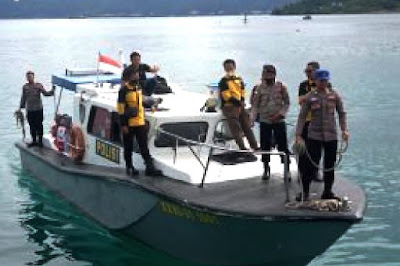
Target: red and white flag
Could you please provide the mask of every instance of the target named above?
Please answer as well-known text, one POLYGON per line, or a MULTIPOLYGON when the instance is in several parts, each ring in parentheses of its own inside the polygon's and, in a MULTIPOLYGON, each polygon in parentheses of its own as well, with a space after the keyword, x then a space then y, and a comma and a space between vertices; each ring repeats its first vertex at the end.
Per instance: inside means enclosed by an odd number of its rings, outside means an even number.
POLYGON ((123 69, 123 68, 122 64, 118 61, 108 56, 100 54, 99 52, 98 63, 98 69, 107 72, 115 73, 117 74, 121 74, 123 69))

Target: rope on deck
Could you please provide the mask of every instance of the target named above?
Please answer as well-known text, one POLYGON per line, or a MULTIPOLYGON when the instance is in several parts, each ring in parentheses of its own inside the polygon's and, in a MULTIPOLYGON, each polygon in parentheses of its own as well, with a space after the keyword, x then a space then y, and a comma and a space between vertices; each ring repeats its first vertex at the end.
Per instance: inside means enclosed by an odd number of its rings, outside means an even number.
POLYGON ((334 199, 318 199, 306 201, 298 202, 290 202, 285 204, 285 207, 289 209, 308 210, 313 210, 323 212, 346 212, 350 211, 350 208, 349 203, 351 203, 346 196, 342 198, 334 199))

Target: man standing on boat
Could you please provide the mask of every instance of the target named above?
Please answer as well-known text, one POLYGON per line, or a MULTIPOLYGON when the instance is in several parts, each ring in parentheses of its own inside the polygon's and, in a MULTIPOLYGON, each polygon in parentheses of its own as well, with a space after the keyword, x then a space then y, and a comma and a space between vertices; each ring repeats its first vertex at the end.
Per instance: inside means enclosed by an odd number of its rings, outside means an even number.
POLYGON ((223 62, 223 66, 226 74, 220 81, 218 86, 219 88, 222 107, 222 111, 226 118, 229 126, 230 131, 237 144, 241 150, 246 150, 246 148, 243 139, 243 132, 246 137, 252 149, 256 150, 258 149, 258 145, 250 125, 249 117, 244 108, 245 106, 245 87, 242 78, 236 74, 236 65, 235 61, 231 59, 228 59, 223 62))
MULTIPOLYGON (((320 67, 319 62, 313 61, 308 63, 304 71, 307 77, 308 78, 299 84, 298 99, 299 105, 301 106, 305 99, 307 94, 311 91, 315 91, 316 87, 315 79, 314 77, 315 73, 320 67)), ((302 133, 302 137, 306 142, 308 133, 308 127, 310 123, 312 114, 310 110, 307 115, 306 121, 302 133)), ((299 163, 298 161, 299 167, 301 177, 306 166, 307 159, 305 154, 299 156, 299 163)), ((321 182, 323 181, 318 173, 315 177, 314 181, 321 182)))
MULTIPOLYGON (((276 68, 272 65, 264 65, 262 72, 262 82, 256 87, 254 105, 252 106, 251 119, 252 125, 256 118, 257 114, 259 114, 260 124, 260 137, 261 149, 264 151, 270 151, 272 147, 271 143, 272 133, 278 146, 278 150, 286 153, 287 158, 289 159, 289 151, 287 141, 287 133, 285 120, 290 104, 290 102, 287 87, 281 82, 276 80, 276 68)), ((269 165, 270 159, 270 154, 263 154, 262 159, 264 166, 264 173, 262 177, 263 180, 268 180, 270 177, 270 169, 269 165)), ((289 172, 289 164, 287 164, 285 170, 289 172)), ((281 160, 283 164, 284 160, 282 155, 281 160)))
POLYGON ((141 155, 146 165, 145 174, 151 176, 161 176, 162 172, 155 168, 153 161, 148 148, 147 130, 145 120, 145 111, 143 105, 143 100, 142 89, 139 80, 139 71, 134 71, 132 72, 124 72, 123 80, 126 80, 125 84, 121 86, 118 97, 117 104, 117 108, 123 135, 124 153, 127 174, 134 176, 138 175, 139 173, 134 167, 132 162, 133 142, 135 136, 139 147, 141 155))
POLYGON ((29 147, 36 146, 43 147, 43 141, 42 143, 43 133, 43 106, 41 98, 41 93, 45 96, 54 96, 54 88, 50 91, 46 91, 41 83, 36 83, 35 80, 34 72, 28 71, 26 74, 27 83, 23 86, 21 98, 19 111, 23 108, 25 108, 27 113, 27 118, 30 128, 30 133, 32 138, 32 142, 27 146, 29 147))
POLYGON ((311 111, 312 117, 308 127, 308 135, 305 144, 306 149, 307 163, 304 171, 302 180, 303 186, 303 195, 298 195, 297 200, 301 200, 302 196, 304 200, 309 200, 309 189, 311 181, 316 177, 321 156, 321 151, 324 150, 324 190, 321 196, 322 199, 332 199, 337 198, 332 191, 334 180, 334 170, 337 152, 337 135, 335 111, 338 113, 340 127, 342 132, 342 139, 348 142, 349 134, 347 127, 346 115, 340 95, 334 90, 329 88, 330 71, 319 68, 315 73, 316 90, 307 94, 303 101, 297 123, 296 132, 296 141, 298 145, 304 145, 304 141, 302 133, 307 120, 308 111, 311 111))
MULTIPOLYGON (((134 73, 138 72, 139 74, 139 81, 141 86, 143 90, 146 90, 146 72, 155 73, 159 72, 159 67, 155 65, 151 67, 147 64, 141 63, 141 56, 139 52, 135 51, 130 54, 131 65, 125 68, 123 72, 122 77, 130 78, 133 74, 134 73)), ((152 92, 144 92, 144 94, 150 96, 152 92)), ((121 79, 125 82, 129 80, 124 80, 124 78, 121 79)))

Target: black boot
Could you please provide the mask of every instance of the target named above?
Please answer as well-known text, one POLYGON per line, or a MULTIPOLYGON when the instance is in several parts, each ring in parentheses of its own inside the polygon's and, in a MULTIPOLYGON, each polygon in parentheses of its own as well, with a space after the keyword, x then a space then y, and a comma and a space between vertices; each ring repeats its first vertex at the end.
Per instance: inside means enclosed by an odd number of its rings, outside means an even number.
POLYGON ((264 163, 264 172, 262 176, 262 180, 269 180, 270 178, 270 170, 269 163, 264 163))
POLYGON ((139 175, 139 171, 133 167, 131 169, 131 176, 134 177, 139 175))
POLYGON ((147 176, 152 176, 154 177, 159 176, 163 176, 163 172, 160 170, 155 168, 154 164, 152 162, 148 162, 146 166, 145 173, 147 176))
POLYGON ((332 191, 325 191, 325 189, 321 196, 321 199, 333 199, 340 200, 340 198, 335 195, 332 191))
POLYGON ((297 194, 295 199, 297 199, 295 200, 299 202, 304 201, 309 201, 309 195, 304 193, 301 193, 301 192, 297 194))
POLYGON ((38 138, 39 139, 38 143, 38 147, 43 147, 43 135, 39 135, 38 138))
POLYGON ((132 166, 130 167, 126 167, 126 174, 129 176, 135 177, 136 176, 139 174, 139 171, 137 170, 132 166))
POLYGON ((28 144, 27 145, 28 148, 33 147, 38 145, 37 141, 37 137, 35 133, 33 132, 31 132, 32 142, 28 144))
POLYGON ((38 146, 38 143, 36 141, 32 141, 32 142, 27 144, 27 146, 28 148, 36 146, 38 146))

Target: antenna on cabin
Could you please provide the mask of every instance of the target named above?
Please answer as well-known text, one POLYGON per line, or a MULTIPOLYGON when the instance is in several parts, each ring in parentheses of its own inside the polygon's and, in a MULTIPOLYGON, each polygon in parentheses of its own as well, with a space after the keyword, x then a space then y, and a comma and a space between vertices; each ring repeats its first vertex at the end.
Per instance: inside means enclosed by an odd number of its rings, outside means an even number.
POLYGON ((123 68, 125 67, 125 60, 124 53, 123 49, 119 48, 118 50, 119 60, 123 68))

